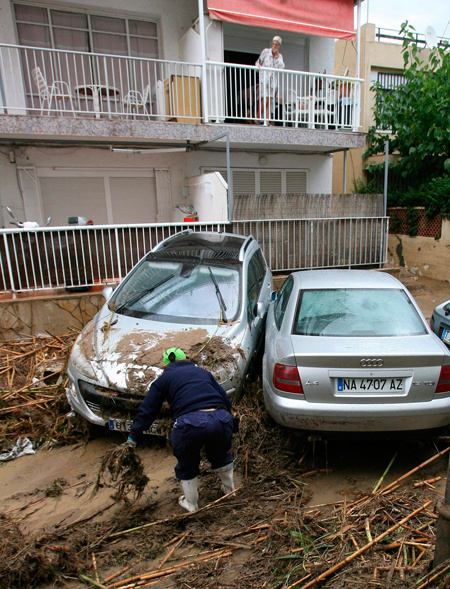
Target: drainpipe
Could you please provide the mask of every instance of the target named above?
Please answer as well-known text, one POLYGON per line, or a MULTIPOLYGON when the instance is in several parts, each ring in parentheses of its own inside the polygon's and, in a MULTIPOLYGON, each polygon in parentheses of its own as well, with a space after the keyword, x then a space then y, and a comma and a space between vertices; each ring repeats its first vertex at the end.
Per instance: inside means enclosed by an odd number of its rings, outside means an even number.
POLYGON ((198 0, 199 18, 199 26, 201 49, 201 62, 202 72, 201 89, 203 113, 203 118, 205 123, 207 123, 209 119, 208 114, 208 105, 207 82, 206 55, 206 37, 204 13, 204 4, 203 0, 198 0))
POLYGON ((383 210, 383 216, 385 216, 386 218, 387 212, 387 202, 388 180, 388 170, 389 148, 389 141, 385 141, 385 164, 384 177, 383 210))
POLYGON ((343 155, 343 194, 346 194, 347 188, 347 151, 349 150, 344 150, 343 155))
MULTIPOLYGON (((356 74, 358 78, 362 78, 360 70, 361 64, 360 65, 361 45, 361 0, 358 0, 357 5, 357 37, 356 60, 356 74)), ((356 82, 356 109, 354 115, 354 120, 353 131, 357 131, 359 127, 360 123, 361 99, 361 82, 356 82)))

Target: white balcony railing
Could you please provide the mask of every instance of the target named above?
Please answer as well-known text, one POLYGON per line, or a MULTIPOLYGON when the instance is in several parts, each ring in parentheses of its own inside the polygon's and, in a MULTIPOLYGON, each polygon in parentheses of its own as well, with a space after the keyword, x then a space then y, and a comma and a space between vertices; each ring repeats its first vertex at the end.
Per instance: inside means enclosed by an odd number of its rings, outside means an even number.
POLYGON ((0 44, 0 114, 75 116, 137 118, 160 120, 181 120, 185 122, 201 122, 200 74, 201 68, 200 64, 171 61, 48 49, 0 44))
POLYGON ((225 122, 270 124, 310 128, 359 130, 360 79, 288 70, 280 70, 214 62, 208 62, 206 68, 206 104, 202 104, 202 66, 197 63, 140 58, 0 44, 0 114, 61 116, 103 118, 139 118, 144 120, 190 122, 225 122), (276 91, 270 91, 267 100, 260 100, 260 81, 272 77, 276 91))
POLYGON ((246 66, 213 62, 207 62, 208 118, 212 121, 222 122, 227 119, 239 122, 253 122, 286 126, 329 129, 344 129, 359 130, 359 110, 360 84, 362 80, 351 78, 287 70, 246 66), (268 97, 263 96, 264 91, 260 91, 260 81, 263 76, 267 79, 272 78, 269 84, 268 97))

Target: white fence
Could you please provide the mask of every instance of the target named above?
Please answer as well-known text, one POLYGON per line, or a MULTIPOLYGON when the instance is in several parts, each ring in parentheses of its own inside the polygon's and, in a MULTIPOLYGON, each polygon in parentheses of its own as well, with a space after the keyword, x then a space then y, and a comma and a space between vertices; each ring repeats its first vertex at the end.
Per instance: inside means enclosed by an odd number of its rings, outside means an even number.
POLYGON ((151 59, 0 44, 0 114, 62 116, 105 118, 136 118, 154 120, 198 123, 203 122, 226 122, 273 124, 313 128, 359 130, 360 79, 315 74, 290 70, 280 70, 207 61, 204 98, 201 89, 203 72, 200 64, 156 59, 151 59), (261 82, 271 88, 264 95, 261 82))
POLYGON ((99 284, 110 284, 119 282, 141 258, 163 239, 189 227, 197 231, 229 231, 246 235, 252 234, 260 243, 272 271, 277 272, 311 268, 373 266, 379 266, 386 262, 388 227, 388 217, 345 218, 238 221, 229 224, 182 223, 111 226, 86 226, 30 229, 0 229, 0 292, 15 292, 62 288, 81 288, 99 284))

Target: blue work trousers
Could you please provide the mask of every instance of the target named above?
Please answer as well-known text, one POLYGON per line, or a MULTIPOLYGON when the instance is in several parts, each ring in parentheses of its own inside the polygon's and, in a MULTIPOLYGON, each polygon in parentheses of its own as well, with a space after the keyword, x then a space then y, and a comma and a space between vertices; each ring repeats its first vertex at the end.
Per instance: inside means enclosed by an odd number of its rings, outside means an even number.
POLYGON ((175 468, 175 474, 179 480, 189 480, 194 478, 199 474, 200 452, 204 446, 207 458, 214 471, 233 462, 232 454, 230 450, 231 446, 233 423, 231 414, 226 409, 217 409, 212 411, 197 411, 183 415, 175 421, 171 436, 171 441, 174 455, 177 459, 178 463, 175 468))

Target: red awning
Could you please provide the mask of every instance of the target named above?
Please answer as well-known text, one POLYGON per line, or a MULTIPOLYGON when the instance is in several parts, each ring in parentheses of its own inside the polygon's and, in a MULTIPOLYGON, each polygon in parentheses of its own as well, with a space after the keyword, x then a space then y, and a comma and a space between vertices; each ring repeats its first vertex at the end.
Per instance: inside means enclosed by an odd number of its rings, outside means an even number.
POLYGON ((354 24, 354 0, 280 0, 276 1, 270 0, 207 0, 208 9, 210 17, 214 19, 247 25, 289 31, 311 35, 322 36, 350 40, 355 39, 354 24))

